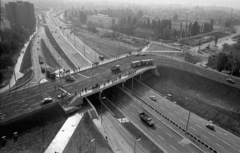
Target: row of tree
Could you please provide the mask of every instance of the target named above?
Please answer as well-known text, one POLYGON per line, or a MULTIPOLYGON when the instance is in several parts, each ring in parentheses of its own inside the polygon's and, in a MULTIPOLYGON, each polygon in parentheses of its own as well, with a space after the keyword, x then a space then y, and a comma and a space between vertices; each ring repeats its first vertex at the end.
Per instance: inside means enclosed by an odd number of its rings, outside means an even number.
POLYGON ((9 69, 10 69, 14 66, 15 60, 14 62, 14 58, 21 50, 21 49, 26 41, 27 41, 30 35, 29 30, 24 30, 23 28, 19 27, 17 28, 12 29, 8 29, 1 31, 0 32, 1 37, 0 48, 1 52, 0 53, 0 62, 1 60, 0 69, 0 84, 3 80, 3 73, 4 73, 9 69))

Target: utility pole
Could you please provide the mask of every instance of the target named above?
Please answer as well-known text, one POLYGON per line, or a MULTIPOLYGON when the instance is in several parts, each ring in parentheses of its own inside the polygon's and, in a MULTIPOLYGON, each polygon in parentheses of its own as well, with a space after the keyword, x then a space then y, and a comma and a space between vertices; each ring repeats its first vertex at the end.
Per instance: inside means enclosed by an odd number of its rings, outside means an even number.
POLYGON ((186 130, 185 129, 185 134, 187 134, 187 131, 189 123, 190 116, 191 112, 189 111, 187 123, 186 130))

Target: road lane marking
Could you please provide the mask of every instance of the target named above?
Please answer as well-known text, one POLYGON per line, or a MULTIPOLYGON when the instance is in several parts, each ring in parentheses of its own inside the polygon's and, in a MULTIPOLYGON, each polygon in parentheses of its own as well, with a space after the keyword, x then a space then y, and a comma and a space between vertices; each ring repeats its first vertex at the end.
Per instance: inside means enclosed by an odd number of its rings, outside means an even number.
POLYGON ((162 106, 161 109, 165 110, 162 106))
POLYGON ((175 149, 172 145, 170 145, 173 149, 177 151, 176 147, 175 149))
POLYGON ((166 132, 167 135, 169 135, 169 137, 173 137, 168 133, 166 132))
POLYGON ((174 118, 174 115, 173 114, 169 112, 169 114, 173 116, 174 118))
POLYGON ((208 137, 202 134, 205 138, 210 139, 208 137))
POLYGON ((31 106, 39 105, 39 103, 34 103, 36 104, 32 104, 31 106))
POLYGON ((24 100, 20 101, 16 103, 22 103, 26 101, 24 100))
POLYGON ((217 133, 222 134, 221 132, 217 131, 217 133))
POLYGON ((197 124, 195 125, 202 129, 202 127, 197 124))
POLYGON ((223 140, 222 139, 223 142, 230 146, 230 144, 223 140))
POLYGON ((132 112, 130 113, 134 116, 136 115, 132 112))
POLYGON ((180 113, 176 111, 174 112, 180 115, 180 113))
POLYGON ((28 102, 32 102, 36 100, 34 99, 32 100, 26 101, 28 102))
POLYGON ((209 134, 215 137, 215 135, 214 135, 210 132, 208 132, 209 134))
POLYGON ((180 142, 178 142, 181 146, 186 147, 180 142))
POLYGON ((163 138, 162 138, 159 134, 158 137, 159 137, 163 140, 165 139, 163 138))
POLYGON ((224 149, 222 146, 217 143, 215 144, 224 149))
POLYGON ((178 120, 185 124, 185 122, 180 119, 178 120))
POLYGON ((237 142, 233 140, 234 139, 228 138, 229 139, 235 143, 237 142))
POLYGON ((160 129, 162 128, 158 125, 155 125, 160 129))
POLYGON ((190 126, 190 128, 191 128, 196 131, 196 129, 190 126))

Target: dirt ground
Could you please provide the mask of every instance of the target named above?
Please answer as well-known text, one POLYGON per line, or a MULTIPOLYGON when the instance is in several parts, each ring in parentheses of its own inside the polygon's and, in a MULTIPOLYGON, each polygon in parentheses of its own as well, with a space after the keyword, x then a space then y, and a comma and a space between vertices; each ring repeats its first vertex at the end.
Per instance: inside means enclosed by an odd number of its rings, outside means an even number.
POLYGON ((240 90, 211 80, 194 74, 179 70, 175 69, 171 69, 167 67, 159 67, 159 71, 162 77, 153 76, 148 74, 143 82, 155 90, 165 95, 169 93, 173 96, 169 100, 177 102, 177 104, 183 107, 208 120, 212 120, 216 124, 225 129, 239 136, 240 136, 240 105, 239 101, 240 97, 240 90))

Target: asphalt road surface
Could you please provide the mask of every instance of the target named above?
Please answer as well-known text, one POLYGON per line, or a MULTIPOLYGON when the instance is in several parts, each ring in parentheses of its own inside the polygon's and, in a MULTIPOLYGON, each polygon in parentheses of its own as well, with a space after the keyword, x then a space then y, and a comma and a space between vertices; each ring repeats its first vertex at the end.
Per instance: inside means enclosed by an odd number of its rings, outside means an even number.
MULTIPOLYGON (((192 113, 190 117, 189 125, 188 127, 188 131, 196 136, 199 136, 201 140, 202 140, 206 143, 220 152, 225 153, 235 153, 240 152, 240 147, 239 145, 240 139, 232 134, 216 126, 215 127, 216 131, 213 131, 205 127, 206 124, 209 124, 209 122, 203 119, 192 113)), ((188 116, 188 112, 177 105, 166 99, 154 91, 137 81, 135 81, 134 84, 134 93, 143 100, 151 105, 169 118, 176 123, 182 127, 186 127, 187 120, 188 116), (150 96, 155 96, 157 100, 156 102, 150 99, 150 96)))
POLYGON ((142 112, 146 112, 144 108, 142 106, 135 102, 135 100, 131 98, 123 92, 117 87, 114 87, 109 90, 104 90, 103 95, 107 97, 110 101, 106 101, 104 102, 105 104, 110 103, 117 107, 128 119, 146 135, 150 137, 156 144, 165 151, 167 152, 176 153, 198 153, 203 152, 198 147, 194 146, 191 142, 175 132, 167 126, 154 116, 149 113, 148 112, 149 117, 151 117, 155 123, 155 126, 151 128, 142 122, 139 117, 138 114, 142 112))

